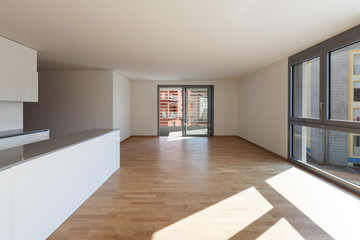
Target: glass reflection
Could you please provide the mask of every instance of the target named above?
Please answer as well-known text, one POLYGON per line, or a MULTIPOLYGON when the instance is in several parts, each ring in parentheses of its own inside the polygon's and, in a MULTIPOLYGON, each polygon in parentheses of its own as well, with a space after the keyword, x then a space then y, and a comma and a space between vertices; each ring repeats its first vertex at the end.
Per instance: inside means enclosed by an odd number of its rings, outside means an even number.
POLYGON ((360 186, 360 134, 337 131, 294 125, 293 127, 292 157, 307 163, 315 167, 319 168, 332 174, 354 183, 360 186))

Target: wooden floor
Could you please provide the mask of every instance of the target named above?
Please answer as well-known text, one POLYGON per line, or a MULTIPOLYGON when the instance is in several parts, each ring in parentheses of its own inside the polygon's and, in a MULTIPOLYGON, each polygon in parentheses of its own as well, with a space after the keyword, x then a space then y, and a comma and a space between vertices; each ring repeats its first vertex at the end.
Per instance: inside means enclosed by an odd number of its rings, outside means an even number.
POLYGON ((297 207, 269 184, 267 180, 295 167, 290 163, 268 152, 237 137, 190 138, 186 139, 177 138, 169 139, 165 137, 133 137, 121 144, 121 168, 48 238, 51 239, 70 239, 74 240, 91 239, 154 239, 255 239, 259 237, 265 239, 333 239, 333 237, 315 222, 309 214, 305 214, 297 207), (233 206, 240 201, 243 205, 233 206))

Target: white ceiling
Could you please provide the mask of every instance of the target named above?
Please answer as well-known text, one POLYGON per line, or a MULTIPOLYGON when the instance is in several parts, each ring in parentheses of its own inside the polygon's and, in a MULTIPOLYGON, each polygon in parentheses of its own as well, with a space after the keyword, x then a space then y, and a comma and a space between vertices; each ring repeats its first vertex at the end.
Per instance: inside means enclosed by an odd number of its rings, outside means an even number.
POLYGON ((116 69, 124 75, 132 79, 164 80, 229 78, 244 76, 275 61, 282 59, 354 26, 360 23, 360 0, 214 0, 4 0, 0 0, 0 35, 38 50, 39 69, 116 69))

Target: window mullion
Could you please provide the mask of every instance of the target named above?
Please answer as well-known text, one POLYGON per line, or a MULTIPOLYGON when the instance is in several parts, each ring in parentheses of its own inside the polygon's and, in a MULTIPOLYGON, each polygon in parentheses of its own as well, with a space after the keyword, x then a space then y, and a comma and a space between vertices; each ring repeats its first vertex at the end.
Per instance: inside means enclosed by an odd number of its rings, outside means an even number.
POLYGON ((320 106, 322 106, 320 112, 320 121, 323 126, 326 122, 329 109, 328 92, 328 66, 328 59, 327 54, 325 51, 321 51, 320 58, 320 106))

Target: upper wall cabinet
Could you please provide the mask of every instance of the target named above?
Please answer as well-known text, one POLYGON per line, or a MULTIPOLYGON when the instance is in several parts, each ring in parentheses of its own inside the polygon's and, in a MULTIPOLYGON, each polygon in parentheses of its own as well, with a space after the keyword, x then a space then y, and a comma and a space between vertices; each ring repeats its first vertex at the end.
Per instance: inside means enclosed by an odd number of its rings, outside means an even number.
POLYGON ((17 101, 18 99, 18 82, 17 78, 18 74, 18 69, 15 67, 10 65, 2 64, 0 62, 0 100, 7 101, 17 101))
POLYGON ((15 66, 22 68, 31 70, 36 71, 37 69, 37 51, 28 47, 22 45, 2 37, 0 37, 0 62, 3 63, 15 66))
POLYGON ((0 37, 0 101, 11 101, 34 102, 38 102, 38 84, 37 61, 37 51, 2 37, 0 37))
POLYGON ((38 73, 36 72, 25 69, 20 69, 19 67, 18 72, 18 97, 19 101, 28 102, 37 102, 38 100, 38 73))

